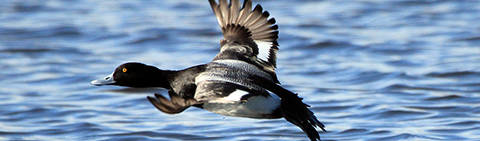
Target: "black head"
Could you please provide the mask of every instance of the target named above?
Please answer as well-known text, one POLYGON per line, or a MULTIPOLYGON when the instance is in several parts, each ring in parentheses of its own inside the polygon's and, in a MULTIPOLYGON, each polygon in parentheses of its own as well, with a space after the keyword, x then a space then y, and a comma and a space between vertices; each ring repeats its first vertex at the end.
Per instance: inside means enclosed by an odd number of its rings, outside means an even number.
POLYGON ((113 85, 133 87, 168 87, 168 84, 162 73, 163 71, 153 66, 146 65, 141 63, 132 62, 130 63, 126 63, 118 66, 112 74, 102 79, 95 80, 90 83, 97 86, 106 85, 113 85))

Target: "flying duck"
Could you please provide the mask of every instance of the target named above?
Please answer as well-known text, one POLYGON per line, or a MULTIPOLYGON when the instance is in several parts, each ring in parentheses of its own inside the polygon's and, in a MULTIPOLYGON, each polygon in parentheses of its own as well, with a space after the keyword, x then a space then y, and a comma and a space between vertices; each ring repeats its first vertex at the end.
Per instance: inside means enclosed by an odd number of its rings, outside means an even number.
POLYGON ((155 97, 147 96, 148 100, 159 110, 168 114, 177 114, 192 106, 223 115, 228 116, 261 119, 268 119, 283 118, 302 129, 311 141, 320 140, 316 127, 320 128, 325 132, 324 125, 315 117, 313 112, 308 109, 309 105, 305 104, 298 95, 282 87, 275 73, 276 63, 276 55, 278 48, 278 27, 274 18, 269 18, 269 13, 263 10, 261 6, 257 4, 253 9, 251 0, 245 0, 242 7, 239 0, 231 0, 229 4, 226 0, 219 0, 219 4, 214 0, 209 0, 211 6, 223 33, 223 38, 220 42, 220 51, 214 58, 212 62, 180 70, 161 70, 156 67, 135 62, 130 62, 118 66, 112 74, 102 79, 95 80, 90 83, 97 86, 106 85, 114 85, 132 87, 161 87, 168 90, 170 100, 159 94, 155 94, 155 97))

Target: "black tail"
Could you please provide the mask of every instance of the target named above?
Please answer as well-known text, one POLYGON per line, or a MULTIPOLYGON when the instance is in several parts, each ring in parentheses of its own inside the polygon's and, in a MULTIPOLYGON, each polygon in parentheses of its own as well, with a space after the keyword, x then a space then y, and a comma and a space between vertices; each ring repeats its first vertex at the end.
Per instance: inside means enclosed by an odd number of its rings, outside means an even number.
POLYGON ((320 137, 316 128, 317 127, 321 128, 322 130, 326 132, 325 127, 316 117, 313 112, 308 109, 310 106, 302 102, 302 98, 298 97, 298 95, 270 81, 264 79, 260 77, 250 78, 255 84, 265 88, 280 97, 282 101, 281 108, 282 113, 285 119, 295 125, 301 128, 305 134, 309 137, 309 139, 313 141, 320 140, 320 137))

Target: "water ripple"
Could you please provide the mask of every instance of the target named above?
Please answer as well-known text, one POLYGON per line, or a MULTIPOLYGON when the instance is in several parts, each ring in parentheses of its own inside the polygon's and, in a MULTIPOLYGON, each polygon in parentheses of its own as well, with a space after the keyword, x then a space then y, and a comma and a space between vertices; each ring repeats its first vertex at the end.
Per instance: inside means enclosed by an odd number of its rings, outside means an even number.
MULTIPOLYGON (((181 114, 171 115, 161 113, 150 104, 146 98, 154 93, 167 94, 165 89, 144 89, 109 86, 101 87, 90 86, 89 81, 109 75, 119 64, 133 61, 146 63, 164 69, 180 69, 208 62, 217 54, 222 36, 207 1, 70 1, 52 0, 44 2, 5 0, 0 6, 0 77, 0 140, 286 140, 306 140, 304 133, 295 126, 282 119, 270 120, 260 120, 226 117, 191 107, 181 114)), ((253 1, 260 4, 274 16, 280 28, 277 76, 283 86, 299 94, 326 126, 327 131, 319 134, 324 140, 479 140, 480 90, 480 37, 476 29, 480 29, 478 2, 449 0, 441 1, 291 1, 253 1)))

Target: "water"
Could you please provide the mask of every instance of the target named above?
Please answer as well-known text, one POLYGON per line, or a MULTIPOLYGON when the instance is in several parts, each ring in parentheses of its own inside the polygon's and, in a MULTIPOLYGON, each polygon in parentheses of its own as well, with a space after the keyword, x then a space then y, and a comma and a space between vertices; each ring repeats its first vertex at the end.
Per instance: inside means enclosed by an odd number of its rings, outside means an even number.
MULTIPOLYGON (((136 89, 112 86, 98 87, 90 85, 89 81, 109 75, 116 66, 126 62, 135 61, 157 66, 164 69, 178 69, 209 62, 218 52, 221 33, 207 1, 172 0, 168 1, 107 1, 93 0, 85 1, 73 0, 25 1, 5 0, 0 5, 0 140, 306 140, 307 138, 300 129, 282 119, 274 120, 259 120, 221 116, 201 109, 191 108, 178 115, 167 115, 155 109, 145 98, 156 93, 167 93, 161 89, 136 89)), ((283 86, 300 94, 312 108, 319 120, 325 124, 328 132, 320 134, 323 140, 480 140, 480 14, 480 2, 451 0, 441 1, 296 1, 292 0, 279 2, 256 0, 276 18, 280 31, 277 75, 283 86)))

